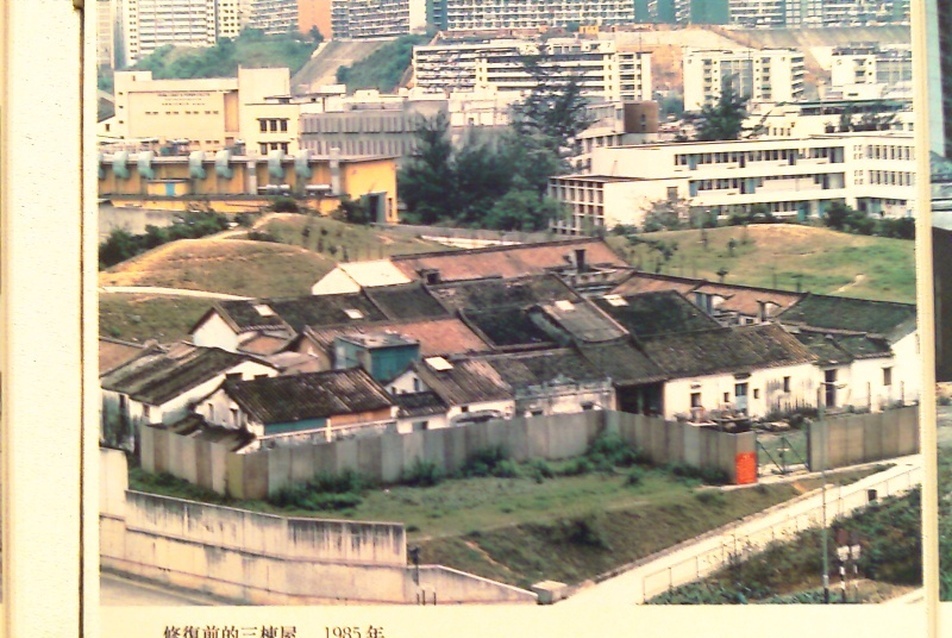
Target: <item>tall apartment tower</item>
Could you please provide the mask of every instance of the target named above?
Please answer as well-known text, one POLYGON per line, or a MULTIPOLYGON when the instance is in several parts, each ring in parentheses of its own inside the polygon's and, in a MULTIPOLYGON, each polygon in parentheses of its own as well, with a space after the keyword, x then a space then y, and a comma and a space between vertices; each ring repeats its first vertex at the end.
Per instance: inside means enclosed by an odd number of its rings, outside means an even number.
POLYGON ((584 98, 594 101, 645 101, 651 99, 652 87, 650 53, 636 51, 619 51, 612 40, 582 40, 570 38, 552 38, 542 45, 524 40, 494 40, 486 42, 462 42, 414 47, 413 65, 415 85, 425 91, 461 90, 466 91, 489 87, 501 92, 526 91, 533 87, 533 80, 522 63, 526 57, 543 55, 540 66, 578 77, 584 98))
POLYGON ((730 24, 747 27, 775 28, 786 26, 786 8, 787 0, 730 0, 729 9, 730 16, 729 18, 730 24))
POLYGON ((635 22, 635 3, 631 0, 591 0, 584 2, 573 0, 445 0, 447 30, 533 29, 543 27, 563 27, 572 24, 616 24, 635 22))
POLYGON ((729 83, 738 95, 749 98, 753 102, 789 102, 799 100, 803 93, 805 68, 803 53, 787 49, 762 49, 703 50, 690 48, 685 50, 683 64, 684 97, 686 110, 700 110, 705 103, 716 101, 720 98, 723 86, 729 83))
POLYGON ((116 26, 113 50, 116 67, 121 68, 132 65, 164 45, 200 47, 213 45, 221 38, 236 38, 242 29, 241 16, 241 0, 112 0, 111 6, 116 26))
POLYGON ((251 14, 247 26, 251 28, 258 29, 269 35, 274 35, 298 30, 299 15, 298 0, 254 0, 251 6, 251 14))
POLYGON ((428 6, 427 0, 331 0, 331 30, 335 39, 385 37, 391 37, 425 31, 427 26, 428 6))

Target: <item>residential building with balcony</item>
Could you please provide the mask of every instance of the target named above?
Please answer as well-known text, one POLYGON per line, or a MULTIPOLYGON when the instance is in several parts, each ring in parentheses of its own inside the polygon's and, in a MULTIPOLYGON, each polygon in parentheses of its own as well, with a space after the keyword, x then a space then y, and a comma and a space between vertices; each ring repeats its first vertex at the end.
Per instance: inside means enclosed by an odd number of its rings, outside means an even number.
POLYGON ((801 52, 789 49, 743 49, 717 50, 685 48, 683 60, 684 101, 686 110, 700 110, 704 104, 717 101, 720 97, 724 86, 729 82, 736 94, 748 98, 752 103, 763 102, 789 102, 799 100, 803 94, 805 69, 804 56, 801 52))
POLYGON ((839 47, 832 51, 831 78, 831 89, 840 92, 843 97, 890 97, 898 95, 912 95, 912 53, 911 46, 882 47, 875 45, 861 45, 857 46, 839 47))
POLYGON ((733 25, 750 28, 777 28, 786 26, 786 10, 787 0, 729 0, 729 22, 733 25))
POLYGON ((523 64, 525 58, 538 58, 540 67, 576 77, 586 98, 601 101, 642 101, 651 99, 651 76, 650 53, 618 49, 616 43, 610 40, 588 40, 576 38, 554 38, 542 43, 525 40, 489 40, 478 42, 460 42, 414 47, 413 66, 415 86, 425 91, 468 90, 484 87, 492 87, 501 92, 529 92, 537 84, 523 64))
POLYGON ((411 33, 425 32, 427 25, 427 0, 331 0, 331 28, 334 39, 394 37, 411 33))
POLYGON ((589 0, 585 2, 570 0, 445 0, 446 29, 471 31, 501 29, 544 29, 550 27, 565 27, 571 24, 586 25, 595 24, 604 25, 635 23, 635 9, 632 0, 589 0))
POLYGON ((568 216, 553 223, 553 231, 575 235, 623 225, 642 226, 646 214, 654 202, 686 200, 691 208, 725 218, 734 212, 768 211, 775 216, 802 220, 823 215, 827 206, 837 200, 868 214, 889 217, 911 216, 915 194, 915 147, 912 135, 898 132, 876 132, 821 135, 794 139, 773 139, 655 144, 594 149, 591 173, 552 177, 548 193, 566 205, 568 216))

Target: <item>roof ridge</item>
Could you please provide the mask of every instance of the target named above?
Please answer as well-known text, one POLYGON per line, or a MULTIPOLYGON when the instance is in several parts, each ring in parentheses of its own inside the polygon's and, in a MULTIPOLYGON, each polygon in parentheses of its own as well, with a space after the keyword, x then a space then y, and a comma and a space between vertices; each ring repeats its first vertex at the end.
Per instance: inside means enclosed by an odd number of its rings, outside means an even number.
POLYGON ((614 252, 610 245, 602 239, 589 237, 562 240, 557 239, 540 242, 531 242, 515 244, 495 245, 469 249, 442 251, 434 251, 395 255, 391 256, 391 261, 409 261, 415 259, 439 256, 449 256, 459 254, 479 254, 512 250, 525 249, 563 245, 572 245, 588 243, 599 243, 603 244, 614 252))

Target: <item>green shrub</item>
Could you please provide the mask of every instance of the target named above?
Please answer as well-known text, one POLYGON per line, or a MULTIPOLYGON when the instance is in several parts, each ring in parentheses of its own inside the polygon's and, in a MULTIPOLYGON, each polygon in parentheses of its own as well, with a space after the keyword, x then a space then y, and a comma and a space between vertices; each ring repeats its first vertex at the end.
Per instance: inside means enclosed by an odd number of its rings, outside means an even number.
POLYGON ((568 518, 560 519, 557 524, 564 540, 569 543, 598 549, 611 550, 604 527, 605 523, 605 514, 601 511, 593 511, 568 518))
POLYGON ((645 463, 649 460, 640 450, 622 438, 620 434, 613 432, 603 432, 592 441, 587 450, 586 455, 591 461, 594 467, 600 471, 609 471, 616 467, 628 467, 640 463, 645 463))
POLYGON ((645 472, 641 467, 635 466, 630 468, 625 477, 625 485, 633 487, 640 485, 644 481, 645 472))
MULTIPOLYGON (((461 469, 462 476, 470 478, 475 477, 484 477, 494 475, 499 465, 509 457, 508 450, 502 445, 491 445, 477 450, 469 456, 461 469)), ((507 468, 503 471, 507 471, 511 468, 507 468)))
POLYGON ((272 202, 270 207, 273 212, 286 212, 295 213, 300 212, 298 204, 293 198, 285 197, 277 197, 272 202))
POLYGON ((501 478, 518 478, 521 474, 519 465, 510 459, 503 459, 496 464, 492 469, 491 472, 493 476, 501 478))
POLYGON ((409 469, 405 469, 401 477, 401 483, 408 485, 422 487, 427 487, 436 485, 442 481, 444 477, 444 473, 436 463, 417 458, 409 469))
POLYGON ((695 493, 695 498, 704 505, 721 506, 725 504, 726 502, 724 495, 719 490, 706 489, 695 493))

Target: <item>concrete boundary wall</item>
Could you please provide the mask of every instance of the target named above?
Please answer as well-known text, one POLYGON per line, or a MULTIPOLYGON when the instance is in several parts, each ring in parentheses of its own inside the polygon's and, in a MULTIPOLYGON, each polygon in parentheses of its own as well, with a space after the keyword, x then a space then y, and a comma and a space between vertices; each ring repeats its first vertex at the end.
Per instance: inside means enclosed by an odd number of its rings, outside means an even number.
POLYGON ((101 466, 100 565, 106 569, 252 604, 315 604, 331 602, 414 603, 425 593, 443 603, 536 603, 535 593, 435 564, 418 569, 408 566, 404 524, 282 517, 126 490, 123 484, 127 471, 124 455, 116 450, 101 451, 101 466))
POLYGON ((470 455, 489 446, 500 445, 507 449, 511 458, 519 462, 534 458, 554 460, 582 455, 592 441, 603 431, 617 432, 626 440, 641 449, 656 463, 683 463, 700 468, 718 468, 728 473, 732 480, 736 477, 736 458, 739 453, 754 452, 756 444, 753 433, 731 434, 683 423, 667 422, 659 418, 613 411, 586 411, 574 414, 516 418, 406 434, 387 433, 379 436, 272 449, 246 454, 232 453, 219 445, 173 434, 167 430, 146 426, 141 427, 141 466, 149 472, 166 472, 220 493, 227 493, 237 498, 262 499, 288 485, 305 481, 321 472, 337 473, 347 469, 354 469, 381 483, 395 483, 419 461, 431 462, 447 474, 461 469, 470 455))
POLYGON ((910 406, 877 413, 838 416, 811 423, 808 430, 808 464, 813 469, 829 469, 913 454, 920 452, 919 406, 910 406))

